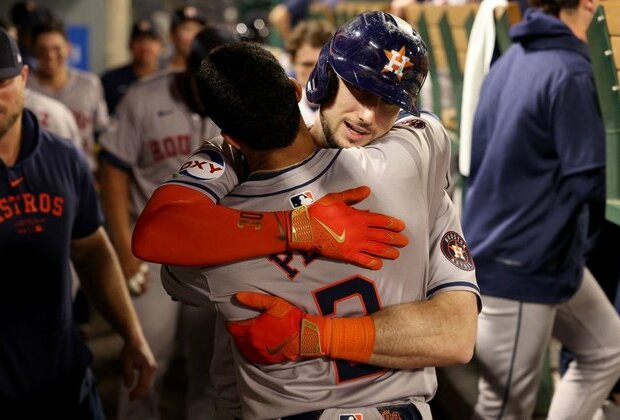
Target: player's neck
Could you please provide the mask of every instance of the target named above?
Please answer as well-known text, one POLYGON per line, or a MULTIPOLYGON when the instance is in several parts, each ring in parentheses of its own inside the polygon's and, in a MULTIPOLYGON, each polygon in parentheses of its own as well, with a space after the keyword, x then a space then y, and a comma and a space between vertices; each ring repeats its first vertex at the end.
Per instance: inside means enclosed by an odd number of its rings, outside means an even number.
POLYGON ((157 70, 159 65, 157 60, 151 62, 147 61, 145 62, 134 62, 132 66, 135 75, 140 78, 153 74, 157 70))
POLYGON ((22 119, 23 113, 21 113, 13 124, 0 138, 0 160, 8 167, 12 167, 17 160, 21 144, 22 126, 22 119))
POLYGON ((299 163, 307 158, 317 149, 310 134, 302 121, 297 135, 293 143, 289 146, 283 148, 266 151, 243 151, 247 158, 251 172, 262 171, 271 171, 284 169, 299 163))
POLYGON ((55 91, 61 90, 65 85, 68 79, 68 67, 64 67, 55 73, 51 74, 37 73, 37 78, 39 83, 55 91))

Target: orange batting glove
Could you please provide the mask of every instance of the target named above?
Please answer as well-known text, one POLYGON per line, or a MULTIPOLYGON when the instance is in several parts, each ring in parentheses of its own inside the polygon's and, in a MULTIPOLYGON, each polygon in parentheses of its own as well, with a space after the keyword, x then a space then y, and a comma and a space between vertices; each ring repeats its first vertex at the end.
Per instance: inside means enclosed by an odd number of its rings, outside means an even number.
MULTIPOLYGON (((399 219, 384 215, 355 209, 350 206, 363 200, 370 195, 370 187, 359 187, 340 192, 328 194, 309 206, 303 206, 291 211, 290 224, 287 228, 287 249, 315 252, 329 258, 351 262, 369 269, 380 269, 383 264, 381 258, 392 259, 398 258, 399 252, 394 246, 403 247, 409 242, 404 235, 397 233, 402 231, 406 225, 399 219)), ((288 218, 283 218, 288 222, 288 218)))
POLYGON ((333 358, 366 363, 372 354, 375 338, 374 322, 370 316, 351 318, 330 318, 308 314, 281 298, 267 294, 248 292, 238 292, 235 296, 240 303, 263 312, 255 318, 227 323, 227 328, 242 355, 249 361, 259 364, 271 364, 298 360, 302 358, 327 356, 333 358))

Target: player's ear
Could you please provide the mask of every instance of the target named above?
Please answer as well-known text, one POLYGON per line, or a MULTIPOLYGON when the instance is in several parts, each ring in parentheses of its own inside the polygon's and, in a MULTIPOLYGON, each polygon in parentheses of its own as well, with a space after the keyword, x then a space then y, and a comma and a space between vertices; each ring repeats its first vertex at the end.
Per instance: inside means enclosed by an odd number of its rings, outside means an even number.
POLYGON ((294 88, 296 93, 297 101, 298 103, 302 98, 302 88, 300 84, 295 78, 289 77, 289 79, 292 84, 294 88))
POLYGON ((227 143, 235 149, 238 150, 240 150, 240 145, 238 141, 233 137, 226 133, 222 132, 221 134, 225 142, 227 143))

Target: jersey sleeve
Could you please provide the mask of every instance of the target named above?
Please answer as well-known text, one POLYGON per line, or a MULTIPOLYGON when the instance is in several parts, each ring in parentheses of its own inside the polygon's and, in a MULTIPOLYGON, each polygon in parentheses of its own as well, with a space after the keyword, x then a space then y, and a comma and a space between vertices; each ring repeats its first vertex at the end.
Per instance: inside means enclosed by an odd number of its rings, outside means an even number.
POLYGON ((421 178, 426 180, 426 201, 429 218, 429 249, 430 271, 426 291, 427 298, 444 291, 464 290, 474 292, 480 301, 478 287, 476 283, 474 263, 463 235, 458 214, 448 194, 451 145, 449 135, 436 117, 430 114, 423 114, 420 118, 412 117, 399 120, 399 126, 415 132, 417 141, 412 145, 419 150, 415 155, 421 178))
POLYGON ((135 97, 130 90, 117 107, 117 111, 110 124, 104 133, 100 138, 100 142, 102 149, 101 154, 101 158, 107 162, 117 167, 128 171, 137 163, 142 145, 141 130, 137 113, 140 108, 136 102, 135 97))
POLYGON ((97 193, 95 187, 94 179, 85 157, 79 150, 75 149, 75 156, 73 160, 75 167, 75 180, 74 180, 77 199, 77 208, 72 230, 72 239, 78 239, 86 237, 93 233, 102 225, 104 220, 97 193))
POLYGON ((162 185, 180 185, 200 192, 216 203, 231 192, 244 178, 247 170, 244 157, 239 152, 223 141, 221 137, 216 137, 203 143, 183 164, 175 174, 162 185))
POLYGON ((584 73, 569 78, 558 90, 552 101, 551 126, 553 130, 553 135, 560 162, 562 175, 567 176, 593 169, 605 167, 605 132, 593 80, 590 74, 584 73))
POLYGON ((97 97, 95 109, 94 122, 94 130, 96 135, 103 133, 106 129, 110 122, 109 114, 103 90, 102 84, 99 78, 95 76, 96 91, 97 97))
POLYGON ((480 302, 480 292, 476 282, 474 263, 468 246, 464 238, 457 213, 447 193, 444 191, 442 199, 438 213, 430 232, 429 244, 430 272, 429 281, 427 287, 426 297, 430 298, 434 295, 445 291, 462 290, 470 291, 476 294, 480 302))
POLYGON ((192 306, 199 307, 213 307, 213 303, 209 299, 209 291, 206 279, 204 275, 199 267, 183 267, 171 265, 162 265, 161 272, 161 279, 163 287, 173 300, 192 306))

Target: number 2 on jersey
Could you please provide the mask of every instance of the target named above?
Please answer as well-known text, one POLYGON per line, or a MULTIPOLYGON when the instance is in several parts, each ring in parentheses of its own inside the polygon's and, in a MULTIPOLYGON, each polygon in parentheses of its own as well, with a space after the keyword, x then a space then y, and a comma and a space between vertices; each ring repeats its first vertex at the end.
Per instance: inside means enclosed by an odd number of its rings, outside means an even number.
MULTIPOLYGON (((322 316, 330 316, 335 315, 337 303, 351 298, 358 297, 361 301, 365 315, 371 314, 381 309, 381 305, 377 291, 373 282, 361 276, 355 276, 331 284, 327 286, 313 291, 314 298, 318 306, 319 312, 322 316)), ((365 364, 355 363, 342 360, 334 360, 337 375, 336 382, 339 383, 382 374, 388 370, 365 364)))

